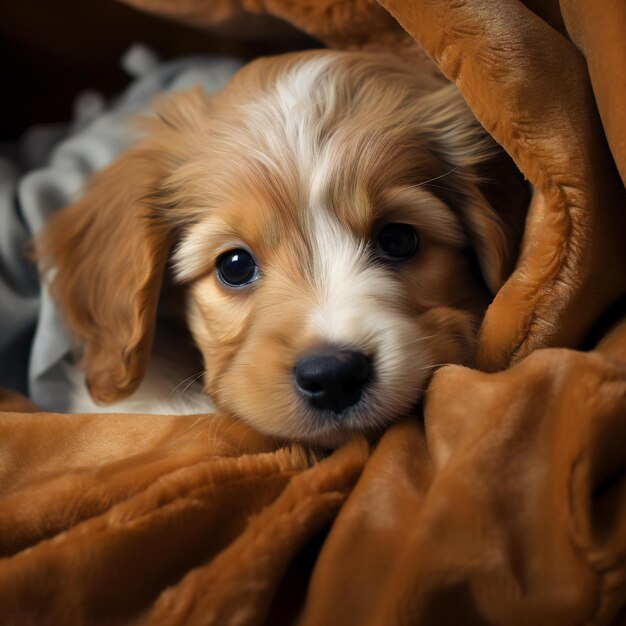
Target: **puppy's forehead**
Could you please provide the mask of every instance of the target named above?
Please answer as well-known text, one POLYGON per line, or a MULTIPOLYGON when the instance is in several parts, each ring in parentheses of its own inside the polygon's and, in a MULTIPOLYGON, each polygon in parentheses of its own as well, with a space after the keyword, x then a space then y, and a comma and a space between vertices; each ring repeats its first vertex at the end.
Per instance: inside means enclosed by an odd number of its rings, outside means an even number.
POLYGON ((302 58, 276 73, 253 98, 247 93, 236 106, 224 106, 230 137, 218 149, 221 153, 220 164, 231 162, 233 174, 257 187, 248 191, 260 194, 262 187, 275 195, 274 208, 283 213, 285 203, 289 211, 329 210, 354 230, 366 232, 373 218, 370 210, 378 205, 377 196, 388 187, 414 183, 417 170, 425 178, 437 174, 425 147, 420 148, 406 129, 407 111, 393 107, 407 98, 405 81, 387 80, 385 72, 391 73, 390 67, 372 66, 372 61, 346 66, 345 58, 331 53, 302 58))
MULTIPOLYGON (((345 68, 333 53, 300 60, 277 73, 255 93, 233 89, 232 98, 220 101, 210 143, 195 163, 185 169, 177 187, 206 207, 202 231, 206 234, 210 229, 218 250, 241 241, 251 247, 261 257, 269 258, 277 247, 299 250, 293 257, 308 265, 321 240, 337 234, 337 224, 345 236, 362 241, 370 239, 375 222, 390 205, 390 190, 406 187, 440 173, 433 165, 433 159, 406 128, 406 111, 392 110, 392 105, 401 100, 406 81, 388 82, 381 69, 368 66, 345 68), (364 80, 371 81, 365 93, 358 92, 364 80)), ((250 82, 244 74, 243 84, 250 82)))
POLYGON ((331 72, 337 61, 332 55, 311 58, 297 64, 278 76, 259 101, 243 109, 244 125, 252 137, 251 145, 257 143, 267 178, 260 185, 268 189, 279 187, 280 191, 274 199, 274 207, 283 216, 287 214, 305 228, 310 225, 311 215, 323 212, 342 213, 353 228, 363 230, 367 228, 370 217, 364 190, 368 177, 365 171, 359 177, 354 171, 354 161, 361 159, 365 162, 365 154, 358 155, 358 141, 354 129, 349 129, 349 98, 339 103, 336 92, 340 89, 340 77, 331 72))

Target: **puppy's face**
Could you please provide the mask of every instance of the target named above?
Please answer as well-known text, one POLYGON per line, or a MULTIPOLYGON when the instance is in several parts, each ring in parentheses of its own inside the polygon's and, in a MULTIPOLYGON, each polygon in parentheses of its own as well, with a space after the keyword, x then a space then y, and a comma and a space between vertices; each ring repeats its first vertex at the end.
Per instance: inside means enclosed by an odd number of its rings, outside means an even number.
POLYGON ((173 258, 178 279, 189 285, 188 321, 205 360, 205 388, 220 407, 243 418, 258 429, 281 437, 334 445, 352 431, 373 431, 414 408, 434 367, 443 363, 468 361, 476 325, 485 304, 485 291, 472 270, 468 252, 471 235, 455 202, 476 211, 483 200, 474 184, 471 167, 487 153, 487 146, 453 90, 430 94, 409 72, 371 58, 328 53, 300 57, 278 66, 261 64, 247 68, 228 89, 211 103, 209 142, 170 177, 164 189, 182 232, 173 258))
MULTIPOLYGON (((157 105, 156 116, 145 121, 146 138, 99 174, 80 200, 56 214, 37 243, 42 266, 55 268, 52 288, 68 326, 84 346, 84 364, 91 395, 106 404, 131 394, 141 380, 149 359, 161 283, 168 261, 188 291, 187 320, 206 363, 205 387, 221 409, 241 417, 260 430, 284 438, 336 445, 352 431, 375 431, 414 408, 433 369, 443 363, 467 361, 471 358, 473 335, 490 295, 505 277, 515 250, 515 230, 509 231, 482 193, 479 172, 493 156, 494 148, 454 88, 430 84, 409 69, 379 55, 321 51, 255 61, 238 73, 223 92, 211 97, 198 91, 170 96, 157 105)), ((523 196, 519 182, 511 178, 509 198, 523 196)))

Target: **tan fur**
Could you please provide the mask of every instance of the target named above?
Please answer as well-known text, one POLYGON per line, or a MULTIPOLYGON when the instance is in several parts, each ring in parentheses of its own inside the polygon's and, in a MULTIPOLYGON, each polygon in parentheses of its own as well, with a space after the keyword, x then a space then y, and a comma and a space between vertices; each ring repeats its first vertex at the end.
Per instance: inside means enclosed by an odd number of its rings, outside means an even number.
POLYGON ((211 98, 197 91, 171 96, 157 105, 158 117, 144 122, 147 139, 100 174, 82 199, 57 214, 38 243, 43 265, 55 269, 52 287, 72 331, 85 346, 85 366, 92 396, 107 403, 134 391, 146 367, 154 329, 159 288, 172 244, 176 274, 189 289, 188 323, 206 363, 205 387, 220 407, 275 435, 334 444, 350 430, 373 430, 412 408, 434 367, 445 362, 466 362, 471 359, 473 336, 488 300, 488 290, 496 291, 511 268, 517 242, 482 193, 479 170, 496 151, 452 86, 434 90, 430 82, 390 59, 375 55, 318 51, 256 61, 238 73, 224 91, 211 98), (294 393, 291 378, 295 361, 300 353, 330 339, 319 329, 336 317, 336 333, 380 356, 381 380, 368 402, 339 428, 320 424, 294 393), (381 225, 392 222, 412 223, 421 235, 417 256, 398 267, 384 268, 371 261, 370 242, 381 225), (260 264, 261 279, 237 291, 225 288, 215 276, 215 261, 221 252, 244 246, 251 250, 260 264), (466 250, 472 244, 485 282, 472 273, 466 250), (354 261, 353 271, 342 278, 332 268, 347 268, 354 261))

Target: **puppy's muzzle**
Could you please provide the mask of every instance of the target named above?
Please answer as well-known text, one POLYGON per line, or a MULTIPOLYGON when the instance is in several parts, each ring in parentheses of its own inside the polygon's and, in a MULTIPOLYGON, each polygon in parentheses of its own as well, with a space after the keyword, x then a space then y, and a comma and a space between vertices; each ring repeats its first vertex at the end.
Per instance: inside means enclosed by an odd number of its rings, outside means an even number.
POLYGON ((311 406, 318 409, 329 410, 335 413, 339 414, 359 401, 366 386, 371 379, 373 371, 371 358, 360 352, 353 350, 329 347, 302 355, 297 361, 294 371, 294 386, 301 397, 311 406))

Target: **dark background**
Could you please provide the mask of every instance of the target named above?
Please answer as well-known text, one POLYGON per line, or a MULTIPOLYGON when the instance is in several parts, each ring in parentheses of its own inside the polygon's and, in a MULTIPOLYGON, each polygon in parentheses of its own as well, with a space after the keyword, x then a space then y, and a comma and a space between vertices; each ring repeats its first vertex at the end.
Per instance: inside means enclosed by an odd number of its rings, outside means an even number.
POLYGON ((0 3, 0 141, 11 141, 19 138, 27 127, 39 123, 63 122, 70 119, 73 99, 82 90, 90 87, 109 97, 121 90, 131 80, 121 68, 119 59, 132 43, 141 42, 150 47, 163 59, 205 52, 241 56, 245 58, 320 45, 281 22, 266 17, 256 18, 248 24, 241 23, 218 28, 216 32, 206 32, 143 13, 113 0, 11 0, 0 3))

